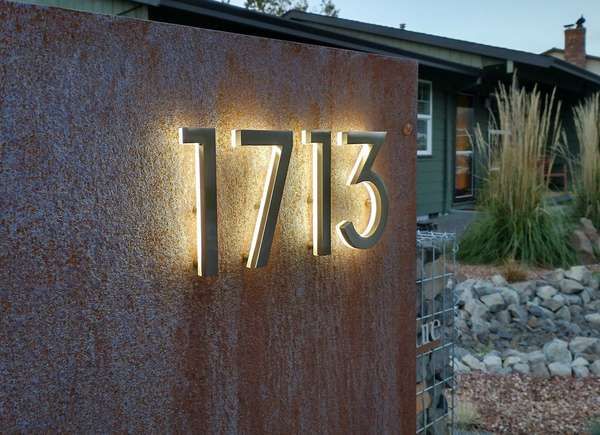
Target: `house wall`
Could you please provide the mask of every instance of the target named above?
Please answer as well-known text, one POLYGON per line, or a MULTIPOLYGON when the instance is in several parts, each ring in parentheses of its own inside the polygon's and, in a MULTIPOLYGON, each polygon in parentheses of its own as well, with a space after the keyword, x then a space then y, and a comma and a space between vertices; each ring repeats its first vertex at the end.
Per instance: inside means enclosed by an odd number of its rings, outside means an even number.
POLYGON ((147 6, 137 3, 125 0, 10 0, 18 3, 22 3, 56 7, 94 13, 113 15, 120 15, 133 18, 148 19, 148 10, 147 6))

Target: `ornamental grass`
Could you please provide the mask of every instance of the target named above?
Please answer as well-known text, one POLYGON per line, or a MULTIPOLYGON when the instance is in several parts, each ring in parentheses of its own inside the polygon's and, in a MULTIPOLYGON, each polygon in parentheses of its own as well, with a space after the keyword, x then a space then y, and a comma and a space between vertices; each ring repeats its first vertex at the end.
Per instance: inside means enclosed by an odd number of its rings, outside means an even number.
POLYGON ((536 86, 532 91, 517 87, 516 78, 510 86, 500 85, 496 92, 497 116, 491 116, 491 129, 497 133, 485 139, 480 128, 476 129, 474 143, 482 159, 482 187, 479 192, 478 208, 481 212, 465 233, 460 243, 459 258, 467 263, 498 263, 513 260, 536 266, 566 266, 575 262, 575 255, 569 241, 569 230, 566 214, 556 207, 551 207, 543 200, 549 189, 549 173, 558 153, 562 152, 564 135, 559 116, 561 105, 555 98, 554 94, 543 96, 536 86))
POLYGON ((596 93, 574 109, 575 128, 580 147, 580 158, 575 160, 576 164, 575 212, 577 217, 585 217, 591 220, 597 228, 600 228, 600 94, 596 93))

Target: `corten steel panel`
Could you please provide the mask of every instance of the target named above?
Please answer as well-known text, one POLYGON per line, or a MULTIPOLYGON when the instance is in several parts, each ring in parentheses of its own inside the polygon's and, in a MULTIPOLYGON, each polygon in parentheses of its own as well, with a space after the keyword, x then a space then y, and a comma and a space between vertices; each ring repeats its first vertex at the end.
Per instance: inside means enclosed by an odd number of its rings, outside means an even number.
MULTIPOLYGON (((415 136, 400 132, 406 123, 415 123, 416 64, 408 61, 164 24, 130 20, 0 2, 0 387, 0 430, 238 433, 358 433, 415 433, 415 300, 415 136), (310 147, 299 142, 302 129, 385 130, 389 135, 374 165, 390 192, 390 214, 384 237, 372 250, 348 250, 333 234, 331 257, 312 257, 310 243, 310 147), (294 147, 269 265, 252 271, 244 266, 270 151, 268 147, 231 147, 230 130, 234 128, 294 130, 294 147), (178 144, 177 127, 216 127, 220 274, 210 279, 196 277, 193 148, 178 144)), ((369 210, 365 188, 343 185, 359 148, 332 147, 332 223, 351 218, 362 229, 369 210)))

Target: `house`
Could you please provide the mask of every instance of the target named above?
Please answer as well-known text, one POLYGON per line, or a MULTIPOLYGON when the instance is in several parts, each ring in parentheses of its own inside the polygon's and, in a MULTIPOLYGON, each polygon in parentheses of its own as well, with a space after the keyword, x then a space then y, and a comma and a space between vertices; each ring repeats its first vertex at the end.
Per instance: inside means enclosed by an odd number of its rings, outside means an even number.
POLYGON ((555 47, 543 52, 542 54, 555 57, 562 60, 569 62, 596 74, 600 75, 600 57, 589 55, 586 52, 586 29, 582 24, 586 21, 581 17, 579 24, 565 26, 564 37, 564 49, 560 49, 555 47))
MULTIPOLYGON (((418 113, 417 128, 417 214, 420 219, 447 213, 454 208, 472 207, 477 193, 479 166, 477 153, 468 138, 477 124, 489 135, 498 134, 494 129, 488 129, 490 109, 493 105, 493 94, 499 82, 510 83, 516 71, 521 85, 530 87, 537 84, 544 92, 556 89, 557 97, 563 101, 563 119, 570 147, 577 148, 572 119, 572 107, 585 96, 600 89, 600 76, 577 65, 551 55, 531 53, 344 19, 291 10, 281 18, 210 0, 94 0, 94 12, 128 16, 252 35, 415 59, 419 64, 418 113)), ((35 0, 36 3, 81 9, 84 2, 73 0, 35 0)))

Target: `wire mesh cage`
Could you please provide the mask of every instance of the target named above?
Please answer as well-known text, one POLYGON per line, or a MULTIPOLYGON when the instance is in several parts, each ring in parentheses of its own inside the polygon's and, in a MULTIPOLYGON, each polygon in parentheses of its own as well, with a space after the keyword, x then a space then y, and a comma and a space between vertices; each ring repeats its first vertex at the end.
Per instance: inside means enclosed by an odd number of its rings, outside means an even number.
POLYGON ((417 299, 416 313, 417 377, 416 391, 417 395, 417 434, 452 434, 454 426, 454 393, 455 387, 453 362, 454 354, 454 319, 455 311, 454 288, 455 284, 454 275, 457 246, 455 234, 424 231, 417 231, 417 279, 416 283, 417 299))

